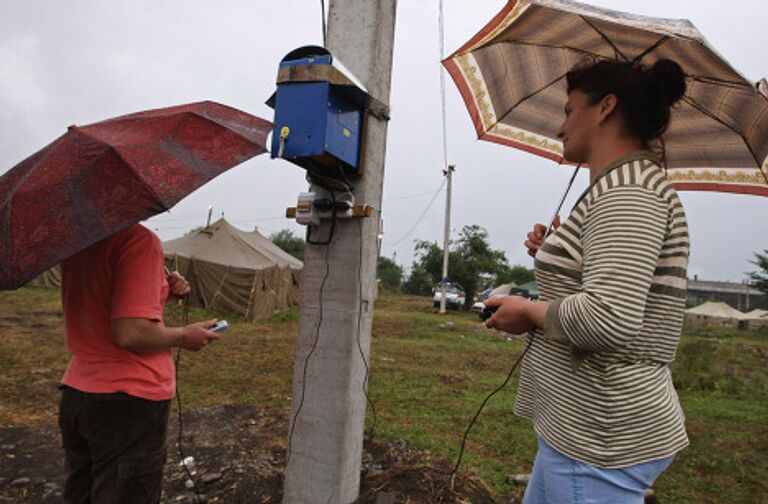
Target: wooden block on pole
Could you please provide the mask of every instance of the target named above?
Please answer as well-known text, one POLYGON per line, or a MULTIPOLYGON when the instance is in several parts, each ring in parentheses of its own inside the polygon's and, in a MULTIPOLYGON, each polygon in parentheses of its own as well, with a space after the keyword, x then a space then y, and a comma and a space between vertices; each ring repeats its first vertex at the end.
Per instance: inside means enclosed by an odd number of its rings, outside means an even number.
MULTIPOLYGON (((336 217, 341 219, 348 218, 371 217, 374 211, 374 208, 368 205, 354 205, 349 213, 340 214, 336 217)), ((286 210, 286 218, 296 218, 297 211, 297 207, 288 207, 286 210)), ((331 211, 327 211, 329 219, 331 217, 330 212, 331 211)))

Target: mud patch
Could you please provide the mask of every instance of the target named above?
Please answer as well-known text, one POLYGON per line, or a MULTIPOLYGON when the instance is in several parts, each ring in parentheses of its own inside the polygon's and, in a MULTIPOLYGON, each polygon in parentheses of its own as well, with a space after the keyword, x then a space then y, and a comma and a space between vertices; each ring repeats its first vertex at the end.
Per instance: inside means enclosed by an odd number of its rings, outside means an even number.
MULTIPOLYGON (((184 455, 194 457, 195 463, 193 476, 197 490, 207 498, 207 502, 228 503, 259 503, 280 502, 282 498, 282 477, 285 461, 285 435, 288 429, 288 411, 262 408, 250 405, 226 405, 196 409, 184 413, 181 443, 184 455)), ((470 503, 518 502, 520 495, 496 496, 476 475, 462 472, 452 481, 450 462, 427 452, 414 449, 402 440, 391 440, 367 436, 364 449, 359 503, 470 503)), ((11 502, 40 503, 61 502, 64 482, 63 471, 63 457, 57 427, 53 421, 33 426, 0 428, 0 503, 11 502)), ((169 427, 169 456, 165 471, 163 503, 194 502, 195 491, 181 465, 178 447, 178 416, 172 415, 169 427)))

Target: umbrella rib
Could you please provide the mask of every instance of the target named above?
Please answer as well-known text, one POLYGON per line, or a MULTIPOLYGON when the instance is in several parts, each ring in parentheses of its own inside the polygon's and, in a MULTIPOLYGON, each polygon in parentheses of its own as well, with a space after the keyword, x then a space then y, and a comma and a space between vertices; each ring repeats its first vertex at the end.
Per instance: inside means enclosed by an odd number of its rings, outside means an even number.
POLYGON ((571 51, 582 54, 586 56, 601 58, 602 56, 586 50, 566 45, 560 45, 541 43, 534 43, 517 40, 512 41, 505 41, 487 45, 482 48, 486 48, 496 44, 506 44, 526 46, 537 48, 562 49, 571 51))
MULTIPOLYGON (((683 96, 683 100, 698 110, 705 115, 718 122, 739 136, 750 153, 758 168, 759 168, 761 164, 756 155, 742 131, 739 130, 729 125, 714 114, 688 96, 683 96)), ((768 175, 767 177, 760 168, 761 173, 766 177, 766 182, 768 182, 768 175)))
MULTIPOLYGON (((40 158, 35 160, 34 165, 26 170, 19 178, 14 186, 8 188, 8 193, 9 201, 10 203, 10 197, 17 188, 23 185, 23 184, 34 172, 34 168, 44 162, 51 154, 53 145, 64 137, 64 135, 62 135, 53 142, 42 149, 43 154, 40 158)), ((18 163, 0 177, 1 180, 3 178, 8 174, 12 172, 16 167, 27 161, 28 157, 18 163)), ((31 157, 37 154, 37 153, 30 156, 31 157)))
POLYGON ((665 35, 658 40, 652 45, 646 49, 633 59, 631 63, 635 64, 639 63, 646 55, 652 52, 665 42, 669 40, 670 37, 665 35))
MULTIPOLYGON (((114 146, 110 145, 109 148, 117 157, 123 161, 122 167, 124 171, 128 171, 131 176, 136 179, 143 181, 134 170, 125 170, 125 167, 131 166, 130 164, 114 146)), ((159 203, 160 207, 167 212, 169 209, 165 203, 150 184, 145 184, 145 186, 151 194, 155 201, 159 203)))
POLYGON ((748 83, 736 81, 732 81, 706 76, 692 75, 686 76, 694 81, 703 83, 708 84, 712 84, 721 85, 737 89, 747 89, 751 91, 753 90, 753 86, 748 83))
MULTIPOLYGON (((135 171, 124 169, 131 165, 113 145, 105 144, 109 150, 113 152, 123 163, 120 165, 122 170, 128 172, 131 176, 133 178, 140 180, 142 179, 137 175, 135 171)), ((156 200, 165 211, 169 210, 163 201, 156 192, 148 183, 146 186, 154 199, 156 200)), ((80 127, 79 133, 99 142, 104 142, 81 128, 80 127)))
POLYGON ((548 88, 552 85, 564 78, 568 74, 563 74, 541 87, 537 90, 523 97, 511 106, 505 111, 495 123, 485 130, 489 131, 498 124, 509 114, 522 103, 532 97, 543 91, 548 88))
POLYGON ((615 53, 619 55, 623 58, 625 62, 628 62, 629 60, 618 48, 610 39, 583 15, 578 16, 593 29, 597 33, 613 48, 615 53))

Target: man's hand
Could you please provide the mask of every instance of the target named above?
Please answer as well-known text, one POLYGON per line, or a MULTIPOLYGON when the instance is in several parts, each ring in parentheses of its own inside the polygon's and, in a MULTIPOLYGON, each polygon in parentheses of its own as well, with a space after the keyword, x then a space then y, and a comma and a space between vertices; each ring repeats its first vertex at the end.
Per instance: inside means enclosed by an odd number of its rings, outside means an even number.
POLYGON ((137 353, 150 353, 169 350, 174 347, 180 346, 186 350, 197 351, 204 347, 211 341, 220 339, 220 335, 207 330, 216 323, 216 319, 194 323, 184 327, 166 327, 157 321, 141 318, 119 318, 112 321, 111 327, 113 336, 117 345, 121 348, 137 353))
POLYGON ((486 327, 493 328, 513 334, 523 334, 538 328, 543 328, 548 303, 531 301, 521 296, 511 295, 509 296, 497 297, 488 299, 482 302, 488 307, 498 307, 495 312, 485 323, 486 327))
POLYGON ((184 350, 194 351, 198 351, 212 341, 218 340, 222 337, 218 334, 207 330, 216 324, 216 319, 206 321, 195 323, 189 325, 182 328, 182 335, 180 345, 184 350))
POLYGON ((188 281, 176 271, 174 272, 168 275, 167 279, 169 286, 169 293, 176 298, 182 299, 192 291, 188 281))
POLYGON ((534 258, 538 250, 543 243, 546 236, 556 229, 560 226, 560 219, 558 215, 553 222, 549 232, 548 233, 545 225, 539 223, 535 224, 533 230, 527 234, 527 239, 524 244, 528 250, 527 254, 534 258))

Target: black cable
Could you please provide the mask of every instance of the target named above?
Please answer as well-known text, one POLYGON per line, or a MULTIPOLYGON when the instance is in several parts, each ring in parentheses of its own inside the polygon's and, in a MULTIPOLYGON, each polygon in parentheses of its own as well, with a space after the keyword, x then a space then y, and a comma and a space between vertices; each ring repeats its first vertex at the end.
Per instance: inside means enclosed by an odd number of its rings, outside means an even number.
POLYGON ((183 424, 182 419, 182 406, 181 399, 178 387, 178 373, 181 351, 181 347, 178 347, 175 362, 176 391, 176 395, 178 411, 178 435, 177 446, 181 464, 189 480, 193 482, 193 487, 197 498, 197 502, 200 502, 201 493, 196 481, 185 462, 185 455, 183 450, 182 441, 183 424))
POLYGON ((323 174, 318 171, 321 168, 315 167, 316 168, 308 167, 307 170, 307 180, 311 183, 320 187, 328 191, 342 191, 350 193, 353 188, 352 184, 347 177, 342 166, 339 163, 337 166, 343 179, 343 181, 333 176, 323 174))
POLYGON ((457 473, 461 463, 465 449, 466 442, 470 431, 486 404, 490 399, 493 396, 504 388, 510 380, 516 368, 523 358, 531 346, 534 338, 533 332, 529 333, 530 337, 524 350, 520 357, 515 361, 504 382, 487 396, 482 403, 466 429, 463 436, 459 454, 454 468, 451 473, 452 477, 451 481, 453 486, 453 481, 457 473))
MULTIPOLYGON (((179 383, 179 375, 180 359, 182 348, 178 346, 175 362, 175 383, 178 412, 178 436, 177 443, 180 460, 187 476, 193 482, 193 486, 198 502, 200 502, 201 493, 196 480, 185 463, 184 464, 185 456, 182 443, 183 427, 183 421, 181 396, 178 385, 179 383)), ((188 299, 186 296, 183 301, 184 311, 184 326, 188 325, 188 299)))
MULTIPOLYGON (((189 469, 184 461, 186 457, 183 450, 182 439, 183 428, 182 411, 182 406, 181 397, 178 385, 179 381, 179 372, 180 358, 182 349, 180 345, 177 349, 175 361, 175 388, 178 411, 178 433, 177 446, 181 464, 189 480, 193 482, 194 491, 197 498, 197 502, 201 502, 201 493, 196 481, 189 469)), ((188 306, 187 302, 188 298, 184 298, 184 326, 188 325, 188 306)))
POLYGON ((361 325, 363 302, 362 277, 363 241, 363 236, 362 221, 358 219, 359 229, 359 252, 358 275, 359 297, 359 304, 357 322, 357 343, 359 352, 365 367, 365 375, 362 387, 367 402, 371 409, 373 416, 373 423, 371 427, 371 436, 374 436, 377 423, 377 415, 375 406, 368 393, 368 382, 370 371, 368 362, 363 351, 361 339, 361 325))
POLYGON ((306 242, 313 245, 328 246, 334 238, 336 226, 338 209, 336 204, 335 195, 333 191, 329 191, 331 195, 331 201, 332 213, 331 226, 328 237, 325 241, 320 241, 314 240, 310 238, 312 225, 308 225, 305 234, 305 238, 306 242))
POLYGON ((321 285, 319 293, 319 319, 316 328, 315 336, 312 347, 306 356, 304 362, 302 374, 302 388, 299 403, 290 428, 287 446, 286 465, 290 457, 292 448, 292 441, 296 423, 303 406, 305 398, 307 370, 309 361, 316 349, 319 341, 321 327, 323 320, 323 293, 327 279, 328 279, 330 270, 329 255, 329 247, 326 247, 325 260, 326 270, 321 285))
POLYGON ((321 6, 321 13, 322 29, 322 33, 323 47, 327 46, 326 45, 326 27, 325 4, 325 0, 320 0, 321 6))
MULTIPOLYGON (((305 357, 302 372, 302 382, 301 393, 298 406, 292 420, 288 438, 287 445, 285 464, 286 469, 292 453, 292 442, 295 430, 296 423, 303 406, 305 398, 307 377, 307 372, 309 360, 315 351, 319 342, 320 332, 323 320, 323 293, 330 271, 329 253, 330 243, 333 238, 333 229, 335 228, 336 218, 335 207, 332 219, 332 231, 330 236, 328 242, 323 244, 325 247, 325 262, 326 270, 320 286, 319 295, 319 319, 316 328, 315 336, 312 347, 305 357)), ((282 478, 279 476, 271 495, 269 502, 273 502, 279 488, 282 478)))

